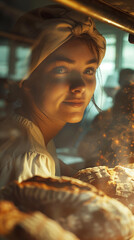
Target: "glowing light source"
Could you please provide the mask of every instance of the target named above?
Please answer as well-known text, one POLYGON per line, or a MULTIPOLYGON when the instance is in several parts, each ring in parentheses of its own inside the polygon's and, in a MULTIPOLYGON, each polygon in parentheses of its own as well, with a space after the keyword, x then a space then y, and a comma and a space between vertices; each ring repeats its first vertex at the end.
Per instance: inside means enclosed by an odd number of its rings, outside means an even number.
POLYGON ((119 144, 119 140, 116 139, 115 142, 117 144, 119 144))

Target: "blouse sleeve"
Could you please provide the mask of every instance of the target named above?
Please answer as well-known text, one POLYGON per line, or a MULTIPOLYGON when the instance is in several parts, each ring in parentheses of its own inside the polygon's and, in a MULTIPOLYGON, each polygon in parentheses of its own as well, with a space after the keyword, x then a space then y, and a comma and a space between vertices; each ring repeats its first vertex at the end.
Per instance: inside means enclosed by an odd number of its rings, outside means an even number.
POLYGON ((55 175, 55 165, 53 159, 47 155, 34 152, 29 152, 22 155, 18 155, 18 157, 13 158, 13 155, 7 162, 7 158, 6 160, 2 168, 1 167, 0 178, 0 186, 3 186, 9 183, 14 180, 16 180, 20 182, 35 175, 38 175, 44 177, 51 177, 55 175))

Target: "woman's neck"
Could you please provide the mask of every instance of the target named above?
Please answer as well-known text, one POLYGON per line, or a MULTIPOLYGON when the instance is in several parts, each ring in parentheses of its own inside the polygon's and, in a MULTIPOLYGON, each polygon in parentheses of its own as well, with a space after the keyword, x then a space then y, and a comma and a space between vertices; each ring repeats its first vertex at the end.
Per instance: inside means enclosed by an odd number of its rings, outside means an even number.
POLYGON ((65 124, 59 124, 55 121, 48 118, 45 114, 41 112, 37 107, 36 111, 34 107, 34 112, 32 108, 31 117, 31 121, 38 126, 43 135, 45 143, 47 144, 52 138, 56 136, 59 131, 63 128, 65 124))
POLYGON ((26 98, 26 101, 23 107, 20 112, 20 114, 32 121, 38 127, 42 133, 44 138, 45 144, 47 145, 50 140, 54 137, 55 137, 58 132, 64 127, 65 123, 62 122, 62 123, 48 118, 37 106, 34 101, 32 96, 29 90, 28 89, 24 89, 25 94, 26 98), (27 101, 27 105, 26 103, 27 101))

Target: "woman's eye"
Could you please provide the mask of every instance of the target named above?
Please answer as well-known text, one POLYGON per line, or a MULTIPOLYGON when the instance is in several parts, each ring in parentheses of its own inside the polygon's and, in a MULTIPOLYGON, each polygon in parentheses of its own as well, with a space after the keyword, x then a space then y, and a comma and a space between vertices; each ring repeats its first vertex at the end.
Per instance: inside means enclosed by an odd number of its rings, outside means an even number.
POLYGON ((53 72, 57 74, 62 74, 67 73, 67 69, 66 68, 61 66, 62 67, 57 67, 53 69, 53 72))
POLYGON ((95 74, 96 70, 97 69, 91 68, 87 68, 84 72, 84 74, 90 75, 90 76, 94 74, 95 74))

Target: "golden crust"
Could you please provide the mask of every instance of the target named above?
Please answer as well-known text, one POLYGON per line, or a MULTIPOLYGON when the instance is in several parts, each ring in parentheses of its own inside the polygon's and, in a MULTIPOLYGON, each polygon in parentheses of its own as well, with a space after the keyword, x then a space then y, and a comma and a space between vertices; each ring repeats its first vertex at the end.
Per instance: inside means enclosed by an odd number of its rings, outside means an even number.
POLYGON ((111 197, 117 199, 124 204, 134 213, 134 171, 133 167, 129 164, 126 168, 126 166, 119 166, 119 165, 114 168, 109 168, 105 166, 102 166, 84 169, 77 172, 74 177, 87 183, 89 183, 101 190, 106 194, 111 197))
POLYGON ((55 240, 59 239, 66 240, 79 240, 75 235, 69 232, 64 230, 57 222, 50 219, 43 214, 39 212, 34 212, 30 214, 27 214, 22 212, 18 210, 12 202, 6 201, 0 201, 0 236, 3 236, 7 238, 5 239, 16 240, 45 240, 55 240))
POLYGON ((19 209, 29 214, 30 214, 34 211, 39 211, 46 215, 60 224, 64 229, 69 231, 73 233, 82 240, 88 240, 86 239, 95 240, 113 240, 124 239, 129 238, 134 235, 134 228, 133 230, 134 221, 133 216, 129 209, 116 200, 108 197, 102 192, 98 190, 91 185, 83 182, 79 180, 67 177, 57 178, 59 177, 51 178, 47 178, 35 177, 25 181, 21 183, 15 182, 7 186, 0 191, 0 199, 9 200, 13 202, 19 209))
POLYGON ((14 204, 8 201, 0 201, 0 233, 1 235, 5 235, 9 234, 17 223, 25 219, 28 215, 25 213, 21 212, 16 208, 14 204))

